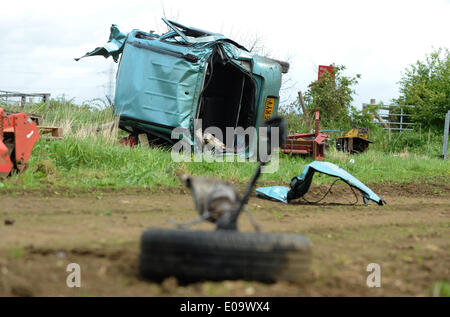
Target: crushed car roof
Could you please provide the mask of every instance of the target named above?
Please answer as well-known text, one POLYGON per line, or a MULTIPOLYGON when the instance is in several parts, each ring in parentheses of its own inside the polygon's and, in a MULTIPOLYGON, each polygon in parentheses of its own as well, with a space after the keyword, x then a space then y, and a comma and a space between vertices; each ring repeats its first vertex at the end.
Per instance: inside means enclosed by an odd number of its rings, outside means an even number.
MULTIPOLYGON (((186 51, 195 51, 199 49, 213 46, 216 42, 230 43, 225 48, 230 55, 236 59, 252 59, 253 54, 243 46, 219 33, 215 33, 185 26, 179 23, 162 18, 162 20, 168 25, 171 30, 162 35, 152 33, 148 33, 135 29, 129 33, 134 34, 138 37, 136 40, 144 43, 150 40, 158 39, 173 43, 179 44, 180 50, 186 51), (180 47, 185 47, 184 50, 180 47)), ((116 63, 123 50, 128 34, 121 32, 116 24, 112 24, 110 31, 110 36, 108 42, 103 46, 95 48, 93 51, 87 53, 81 57, 74 59, 77 61, 85 57, 99 55, 107 58, 111 55, 116 63)), ((265 58, 278 63, 281 67, 282 73, 287 73, 289 69, 289 63, 269 58, 265 58)), ((157 43, 151 44, 157 46, 157 43)))

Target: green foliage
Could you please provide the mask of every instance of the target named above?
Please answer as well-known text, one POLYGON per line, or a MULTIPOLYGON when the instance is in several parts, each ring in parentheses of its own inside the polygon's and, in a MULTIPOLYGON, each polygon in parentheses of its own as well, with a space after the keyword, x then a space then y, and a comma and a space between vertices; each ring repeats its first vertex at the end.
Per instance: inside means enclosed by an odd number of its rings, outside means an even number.
POLYGON ((305 117, 301 113, 301 109, 299 101, 298 100, 282 106, 279 108, 278 113, 281 116, 286 120, 289 133, 304 133, 309 132, 305 121, 305 117))
POLYGON ((441 129, 444 123, 445 114, 450 108, 450 53, 448 49, 438 49, 427 55, 424 61, 418 61, 414 64, 410 65, 405 71, 404 75, 400 82, 400 97, 395 101, 401 105, 412 105, 416 106, 412 110, 413 120, 422 124, 424 128, 433 127, 441 129))
POLYGON ((296 101, 283 105, 279 110, 279 114, 286 119, 290 133, 301 132, 311 132, 314 126, 314 110, 320 109, 320 116, 321 128, 325 127, 328 129, 349 129, 354 124, 359 124, 367 127, 367 122, 372 122, 370 114, 375 110, 371 108, 360 111, 350 105, 353 99, 354 90, 351 88, 358 83, 359 75, 352 77, 343 76, 342 73, 345 68, 344 66, 334 66, 333 73, 325 72, 322 76, 320 81, 315 81, 310 84, 304 96, 307 111, 306 115, 312 125, 308 128, 305 116, 301 108, 299 97, 296 101))
POLYGON ((376 128, 377 126, 373 121, 374 116, 376 113, 380 105, 377 106, 373 105, 368 105, 367 107, 360 110, 357 109, 353 106, 350 107, 351 111, 351 116, 350 123, 351 121, 351 126, 371 128, 376 128))
POLYGON ((341 74, 345 70, 345 66, 339 65, 333 65, 334 68, 332 73, 326 72, 322 75, 320 81, 315 81, 310 84, 304 96, 307 109, 311 114, 316 109, 320 109, 320 114, 321 122, 329 126, 333 125, 334 127, 338 126, 342 129, 342 125, 349 126, 350 122, 351 103, 353 100, 354 89, 352 87, 356 85, 361 76, 358 74, 354 77, 348 77, 341 74))

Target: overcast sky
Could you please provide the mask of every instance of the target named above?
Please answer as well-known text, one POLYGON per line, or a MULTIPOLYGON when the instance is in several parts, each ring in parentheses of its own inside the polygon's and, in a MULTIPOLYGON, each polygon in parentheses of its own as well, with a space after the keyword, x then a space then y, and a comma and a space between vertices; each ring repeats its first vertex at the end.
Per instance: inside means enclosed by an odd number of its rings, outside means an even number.
POLYGON ((107 91, 108 73, 112 60, 101 57, 92 57, 75 62, 73 58, 78 57, 107 41, 111 24, 116 24, 125 32, 136 28, 146 31, 153 30, 160 32, 167 30, 161 20, 164 10, 167 17, 183 24, 223 34, 243 44, 257 36, 273 58, 288 59, 291 65, 289 73, 291 87, 282 93, 283 100, 293 100, 298 90, 305 91, 309 83, 317 77, 317 66, 334 63, 347 66, 346 75, 361 74, 362 78, 356 89, 354 105, 359 107, 372 98, 387 103, 398 96, 398 83, 405 68, 438 47, 450 47, 450 0, 409 1, 296 1, 200 0, 180 1, 176 0, 116 1, 40 1, 2 1, 0 24, 0 90, 28 92, 50 92, 54 98, 64 94, 68 98, 76 98, 76 102, 103 97, 107 91))

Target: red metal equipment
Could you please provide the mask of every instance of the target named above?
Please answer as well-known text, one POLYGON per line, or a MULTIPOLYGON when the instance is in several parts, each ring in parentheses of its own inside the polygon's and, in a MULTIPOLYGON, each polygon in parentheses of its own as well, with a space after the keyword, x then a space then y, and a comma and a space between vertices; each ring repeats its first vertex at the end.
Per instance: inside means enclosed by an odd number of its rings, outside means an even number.
POLYGON ((39 139, 39 133, 36 124, 30 119, 26 113, 21 113, 11 114, 7 116, 4 115, 4 109, 0 108, 0 177, 7 177, 12 172, 13 168, 19 172, 25 170, 35 142, 39 139))
POLYGON ((138 140, 136 136, 132 135, 130 135, 128 136, 123 138, 119 140, 119 143, 122 145, 132 147, 136 146, 138 144, 138 140))
POLYGON ((325 141, 329 136, 319 131, 319 110, 316 110, 315 115, 315 133, 310 133, 296 134, 288 135, 286 142, 284 147, 282 147, 282 152, 287 154, 291 153, 295 155, 305 155, 314 157, 315 160, 322 160, 324 156, 325 145, 325 141))

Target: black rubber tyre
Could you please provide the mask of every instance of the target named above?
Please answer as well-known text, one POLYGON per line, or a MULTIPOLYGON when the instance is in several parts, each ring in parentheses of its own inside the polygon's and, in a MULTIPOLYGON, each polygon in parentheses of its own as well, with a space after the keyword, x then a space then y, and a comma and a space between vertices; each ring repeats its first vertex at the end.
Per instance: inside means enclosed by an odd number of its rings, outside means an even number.
POLYGON ((217 281, 222 280, 254 280, 264 282, 286 281, 299 282, 304 279, 308 272, 311 257, 310 244, 308 239, 300 235, 292 234, 271 234, 229 231, 197 231, 181 230, 149 229, 143 233, 141 240, 141 250, 139 267, 140 273, 143 278, 159 282, 168 277, 176 277, 180 282, 187 283, 205 280, 217 281))

